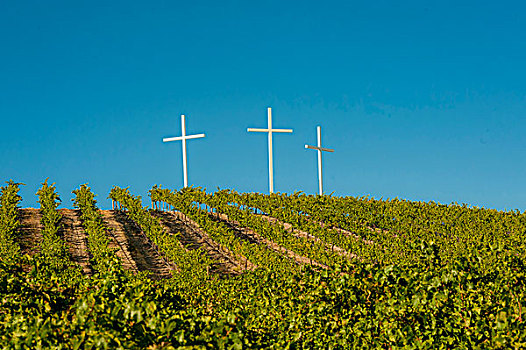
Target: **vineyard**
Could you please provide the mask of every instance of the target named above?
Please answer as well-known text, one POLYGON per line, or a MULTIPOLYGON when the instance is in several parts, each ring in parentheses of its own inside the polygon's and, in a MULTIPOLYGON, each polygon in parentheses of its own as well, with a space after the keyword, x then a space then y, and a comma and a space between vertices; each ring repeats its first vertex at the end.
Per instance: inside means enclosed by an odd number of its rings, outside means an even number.
POLYGON ((20 184, 10 180, 0 190, 0 348, 5 349, 231 349, 254 348, 287 349, 526 349, 526 214, 515 211, 499 211, 462 205, 319 195, 239 193, 231 190, 207 191, 190 187, 178 191, 155 186, 147 193, 152 204, 144 208, 142 198, 125 188, 114 187, 107 196, 112 202, 114 210, 100 210, 90 186, 82 185, 73 190, 73 209, 59 209, 61 200, 55 186, 46 180, 37 192, 39 208, 21 208, 20 184))

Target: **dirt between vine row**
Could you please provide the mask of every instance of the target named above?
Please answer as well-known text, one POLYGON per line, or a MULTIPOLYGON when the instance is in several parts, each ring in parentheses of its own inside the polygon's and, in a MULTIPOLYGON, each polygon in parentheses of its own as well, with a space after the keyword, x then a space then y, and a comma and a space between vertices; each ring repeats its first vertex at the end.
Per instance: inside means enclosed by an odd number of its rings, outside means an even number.
MULTIPOLYGON (((124 268, 133 272, 150 271, 154 279, 171 278, 172 272, 178 268, 161 255, 134 221, 130 219, 124 211, 116 210, 101 210, 103 221, 108 228, 107 234, 110 239, 109 246, 114 249, 124 268)), ((159 218, 167 234, 178 234, 178 239, 184 247, 190 250, 201 248, 213 262, 209 273, 221 276, 226 276, 239 274, 246 270, 253 270, 258 266, 246 259, 237 257, 230 251, 215 241, 197 224, 180 212, 168 212, 154 211, 153 215, 159 218)), ((72 260, 82 268, 83 273, 90 275, 94 272, 91 262, 92 257, 89 251, 87 234, 82 227, 79 210, 65 209, 58 209, 62 216, 60 229, 58 233, 65 241, 72 260)), ((328 268, 323 264, 319 263, 260 236, 257 232, 245 227, 223 215, 210 214, 210 218, 223 223, 239 238, 253 244, 263 245, 289 258, 298 264, 309 264, 323 268, 328 268)), ((39 253, 42 236, 41 214, 39 209, 25 208, 18 211, 19 219, 21 224, 16 242, 20 245, 22 254, 34 255, 39 253)), ((295 234, 304 234, 299 232, 295 234)))
POLYGON ((110 247, 119 249, 116 254, 120 257, 124 268, 134 271, 150 271, 155 279, 171 278, 171 273, 176 267, 168 262, 160 255, 151 242, 142 232, 140 228, 134 221, 129 218, 125 212, 118 210, 112 211, 101 211, 105 223, 110 229, 109 235, 111 240, 110 247))
MULTIPOLYGON (((125 213, 118 211, 102 210, 101 212, 104 222, 109 229, 107 233, 110 240, 109 246, 115 249, 117 255, 121 260, 123 267, 134 272, 143 271, 151 271, 153 278, 169 278, 175 266, 169 264, 159 255, 150 242, 133 221, 129 219, 125 213)), ((94 272, 90 262, 91 256, 89 252, 87 234, 82 227, 79 210, 65 209, 58 209, 62 216, 61 225, 58 235, 64 239, 72 260, 82 268, 83 273, 89 275, 94 272)), ((18 209, 18 217, 21 224, 16 241, 21 249, 21 254, 35 255, 39 253, 42 239, 41 229, 42 230, 40 209, 30 208, 18 209)))
POLYGON ((265 215, 259 215, 255 214, 259 217, 275 225, 279 225, 283 227, 286 231, 290 233, 294 236, 308 239, 312 240, 316 242, 322 242, 325 246, 328 251, 332 251, 339 255, 344 256, 350 259, 361 259, 359 256, 333 244, 324 241, 312 234, 304 231, 293 228, 292 224, 285 222, 283 222, 273 217, 265 215))
POLYGON ((84 274, 91 275, 93 272, 90 262, 90 255, 88 249, 87 235, 82 227, 80 219, 80 210, 60 209, 59 212, 62 216, 60 229, 58 233, 65 241, 72 260, 80 265, 84 274))
POLYGON ((236 275, 241 273, 245 270, 252 270, 256 267, 253 263, 246 259, 238 258, 228 249, 215 241, 195 222, 180 212, 151 211, 150 213, 161 220, 161 223, 167 232, 178 234, 178 239, 185 248, 189 250, 202 249, 212 262, 210 273, 217 274, 221 276, 236 275))
POLYGON ((40 223, 41 218, 40 209, 28 208, 26 209, 18 209, 18 218, 21 225, 18 230, 17 241, 21 249, 21 255, 25 254, 34 255, 40 253, 40 243, 42 239, 41 231, 42 227, 40 223))
POLYGON ((256 232, 248 228, 241 226, 239 222, 232 220, 225 214, 209 213, 209 217, 213 220, 221 222, 234 232, 237 237, 253 244, 263 244, 277 252, 284 255, 298 264, 303 265, 309 264, 326 269, 328 269, 328 266, 301 255, 261 236, 256 232))
MULTIPOLYGON (((58 232, 59 236, 64 239, 72 260, 79 264, 85 274, 90 275, 93 273, 89 260, 89 253, 87 247, 87 237, 81 225, 78 210, 60 209, 59 212, 62 216, 60 228, 58 232)), ((19 228, 16 240, 21 249, 21 254, 28 254, 32 256, 40 253, 40 246, 42 239, 42 224, 40 223, 42 216, 39 209, 32 208, 18 209, 18 218, 21 225, 19 228)))

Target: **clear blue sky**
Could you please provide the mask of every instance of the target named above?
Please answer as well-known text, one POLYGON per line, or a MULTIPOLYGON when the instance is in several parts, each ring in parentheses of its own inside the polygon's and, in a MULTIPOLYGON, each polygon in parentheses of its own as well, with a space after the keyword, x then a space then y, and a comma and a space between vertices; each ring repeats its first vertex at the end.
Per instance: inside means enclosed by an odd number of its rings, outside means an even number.
POLYGON ((182 186, 181 143, 162 144, 163 137, 180 135, 180 114, 187 114, 187 132, 208 134, 205 139, 188 141, 189 183, 209 188, 231 188, 241 191, 268 192, 266 135, 246 133, 246 127, 266 127, 266 107, 273 107, 275 127, 294 128, 293 135, 275 135, 275 191, 316 193, 317 189, 316 152, 304 149, 304 143, 315 143, 315 127, 321 124, 324 145, 337 151, 324 157, 325 190, 335 194, 460 203, 500 209, 526 209, 526 32, 526 4, 519 1, 79 1, 1 1, 0 12, 0 179, 25 182, 23 206, 37 206, 35 192, 46 177, 55 182, 66 206, 70 207, 71 191, 87 181, 98 195, 103 208, 111 205, 105 198, 113 185, 130 186, 133 193, 145 196, 154 183, 173 188, 182 186))

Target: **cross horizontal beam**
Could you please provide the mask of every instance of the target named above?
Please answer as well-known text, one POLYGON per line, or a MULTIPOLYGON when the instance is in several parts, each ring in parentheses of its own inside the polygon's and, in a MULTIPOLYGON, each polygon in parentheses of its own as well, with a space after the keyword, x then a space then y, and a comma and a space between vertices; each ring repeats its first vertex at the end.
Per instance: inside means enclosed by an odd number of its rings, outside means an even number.
POLYGON ((250 132, 270 132, 287 133, 291 133, 294 131, 291 129, 268 129, 252 128, 248 128, 247 131, 250 132))
POLYGON ((205 137, 205 134, 195 134, 197 135, 192 135, 176 137, 167 138, 163 138, 163 142, 167 142, 184 140, 191 139, 201 138, 205 137))
POLYGON ((334 152, 334 149, 325 148, 321 147, 312 146, 308 145, 305 145, 306 150, 307 149, 310 149, 329 152, 334 152))

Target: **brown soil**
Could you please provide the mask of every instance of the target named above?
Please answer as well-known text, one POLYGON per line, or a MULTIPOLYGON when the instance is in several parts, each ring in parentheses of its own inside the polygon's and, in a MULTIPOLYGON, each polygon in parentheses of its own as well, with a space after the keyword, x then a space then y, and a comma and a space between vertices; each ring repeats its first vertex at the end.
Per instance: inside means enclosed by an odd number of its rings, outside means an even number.
POLYGON ((61 227, 58 233, 65 241, 69 251, 72 260, 81 266, 84 274, 91 275, 93 272, 90 262, 90 256, 88 248, 88 237, 81 224, 80 217, 80 210, 60 209, 59 211, 62 216, 61 223, 61 227))
POLYGON ((117 248, 117 254, 121 259, 124 268, 133 271, 151 271, 152 277, 158 279, 171 277, 171 273, 176 267, 168 262, 164 258, 154 247, 150 240, 144 234, 135 222, 130 219, 125 212, 118 210, 113 211, 102 211, 103 220, 110 229, 109 233, 111 240, 110 247, 117 248))
MULTIPOLYGON (((134 272, 143 271, 151 271, 154 278, 169 278, 175 266, 169 264, 156 250, 151 243, 133 221, 129 219, 125 213, 118 211, 106 211, 101 211, 104 223, 109 227, 108 233, 110 240, 110 247, 114 249, 121 260, 123 267, 134 272)), ((65 241, 71 256, 71 260, 79 264, 85 274, 92 274, 93 270, 90 264, 90 256, 88 246, 88 237, 81 224, 79 210, 59 209, 61 216, 61 228, 58 233, 65 241)), ((40 243, 42 239, 41 231, 42 227, 40 223, 41 218, 40 209, 27 208, 19 209, 18 213, 21 224, 16 240, 20 247, 22 254, 36 255, 40 250, 40 243)))
MULTIPOLYGON (((178 268, 172 263, 168 262, 141 230, 122 210, 103 210, 101 212, 104 222, 109 229, 110 247, 114 249, 124 268, 133 272, 150 271, 153 278, 170 278, 172 271, 178 268)), ((247 269, 251 270, 257 267, 248 260, 236 256, 230 251, 216 242, 197 224, 180 212, 164 212, 157 211, 151 213, 160 219, 168 235, 178 233, 178 240, 189 250, 202 249, 214 263, 211 267, 211 273, 225 276, 238 274, 247 269)), ((87 235, 82 227, 79 210, 59 209, 63 217, 61 221, 62 227, 59 233, 65 240, 73 261, 80 265, 84 273, 89 275, 93 273, 88 246, 87 235)), ((237 237, 250 243, 262 245, 284 255, 298 264, 309 264, 323 268, 329 267, 301 255, 263 237, 249 228, 242 227, 239 222, 231 220, 225 215, 210 214, 210 218, 224 223, 237 237)), ((17 240, 23 254, 35 255, 39 252, 41 239, 41 215, 39 209, 28 208, 19 210, 19 217, 21 224, 17 240)), ((309 233, 294 230, 293 234, 298 237, 306 237, 316 241, 320 240, 309 233)), ((267 217, 269 221, 282 225, 288 230, 292 230, 289 224, 280 222, 273 218, 267 217)), ((343 255, 355 256, 335 246, 333 251, 337 251, 343 255)))
POLYGON ((351 253, 344 249, 340 247, 330 243, 325 242, 320 239, 314 235, 310 233, 296 229, 289 223, 283 222, 273 217, 265 215, 259 215, 257 216, 266 220, 275 225, 281 225, 287 232, 292 233, 293 236, 298 237, 310 239, 316 242, 321 242, 326 245, 327 251, 331 251, 342 256, 352 259, 359 258, 356 254, 351 253))
POLYGON ((235 233, 238 238, 243 239, 254 244, 264 244, 275 251, 286 256, 299 264, 308 264, 320 267, 326 269, 329 267, 325 265, 317 262, 309 258, 299 255, 299 254, 261 236, 251 229, 241 226, 239 222, 229 219, 227 215, 223 214, 209 213, 210 217, 214 220, 218 220, 222 222, 235 233))
POLYGON ((222 276, 227 275, 235 275, 240 273, 246 269, 253 269, 256 267, 251 262, 245 259, 236 258, 234 254, 229 250, 211 239, 205 231, 201 229, 198 224, 180 212, 173 212, 151 211, 152 215, 160 219, 162 224, 167 232, 171 234, 178 234, 178 238, 182 245, 189 250, 202 249, 213 262, 211 266, 210 273, 218 274, 222 276))
POLYGON ((40 209, 27 208, 25 209, 18 209, 18 216, 21 226, 19 229, 19 233, 16 240, 21 249, 21 253, 23 254, 36 255, 40 250, 40 243, 42 239, 41 231, 42 227, 40 223, 41 218, 40 209))
POLYGON ((108 227, 108 235, 110 238, 109 247, 114 250, 117 257, 119 258, 124 269, 134 272, 138 272, 139 270, 128 248, 128 241, 123 225, 118 222, 113 215, 113 211, 105 210, 101 210, 101 214, 103 219, 104 224, 108 227))

